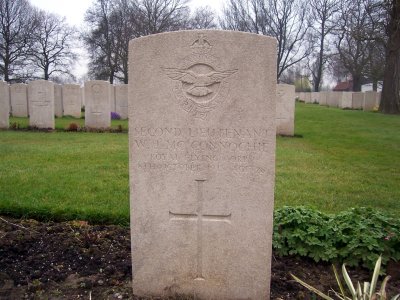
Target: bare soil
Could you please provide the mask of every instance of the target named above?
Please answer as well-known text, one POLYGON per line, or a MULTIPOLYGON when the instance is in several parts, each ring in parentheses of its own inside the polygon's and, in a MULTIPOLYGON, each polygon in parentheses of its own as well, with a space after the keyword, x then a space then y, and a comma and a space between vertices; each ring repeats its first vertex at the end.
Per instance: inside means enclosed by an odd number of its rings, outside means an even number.
MULTIPOLYGON (((0 299, 91 299, 139 299, 143 299, 132 294, 131 283, 130 235, 129 228, 111 225, 90 225, 84 221, 60 222, 40 222, 29 219, 14 219, 6 217, 0 217, 0 299)), ((289 271, 321 290, 327 292, 332 288, 337 289, 336 283, 330 265, 322 263, 318 264, 308 259, 292 257, 272 257, 271 299, 317 299, 290 278, 289 271)), ((387 269, 392 276, 388 290, 392 295, 400 292, 400 265, 393 264, 387 269)), ((351 270, 352 279, 361 281, 370 280, 370 272, 360 268, 351 270)), ((186 297, 178 295, 167 299, 191 299, 186 297)))

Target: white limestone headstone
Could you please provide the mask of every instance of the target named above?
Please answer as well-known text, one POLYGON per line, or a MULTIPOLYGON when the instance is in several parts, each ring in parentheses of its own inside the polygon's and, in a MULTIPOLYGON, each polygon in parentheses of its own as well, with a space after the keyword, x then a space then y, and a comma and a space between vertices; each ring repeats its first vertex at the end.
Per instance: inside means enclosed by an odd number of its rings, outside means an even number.
POLYGON ((127 119, 128 117, 128 85, 126 84, 115 85, 115 93, 116 107, 116 111, 121 117, 121 119, 127 119))
POLYGON ((319 102, 319 92, 311 92, 311 103, 316 104, 320 103, 319 102))
POLYGON ((9 128, 9 124, 10 106, 10 95, 9 86, 6 82, 2 81, 0 81, 0 129, 5 129, 9 128))
POLYGON ((152 296, 184 294, 200 299, 269 299, 273 215, 276 115, 276 40, 265 36, 240 32, 207 30, 203 31, 179 31, 138 38, 130 42, 129 107, 131 230, 133 269, 133 286, 135 294, 152 296))
POLYGON ((82 103, 81 105, 82 98, 82 94, 81 90, 80 85, 76 84, 64 84, 63 87, 63 93, 64 115, 67 116, 71 116, 76 118, 80 118, 81 116, 81 111, 82 103))
POLYGON ((376 91, 368 91, 364 93, 363 111, 372 111, 376 105, 378 94, 376 91))
POLYGON ((295 101, 294 97, 295 85, 279 84, 277 86, 276 112, 277 113, 276 117, 277 125, 277 135, 289 136, 293 136, 294 134, 295 107, 295 101))
POLYGON ((343 109, 351 109, 352 107, 352 92, 341 92, 340 91, 341 95, 339 103, 339 107, 343 109))
POLYGON ((325 106, 327 105, 327 101, 328 93, 327 91, 323 91, 319 92, 319 105, 325 106))
POLYGON ((355 109, 361 109, 363 108, 364 98, 364 93, 362 92, 353 92, 352 95, 352 108, 355 109))
POLYGON ((11 114, 15 117, 27 117, 28 115, 28 105, 27 88, 27 84, 17 83, 15 84, 11 84, 10 88, 11 108, 11 114))
POLYGON ((55 84, 54 87, 54 104, 55 116, 58 117, 62 117, 63 115, 63 106, 62 89, 62 85, 58 84, 55 84))
POLYGON ((110 107, 111 85, 106 81, 94 80, 85 82, 84 86, 85 108, 85 126, 89 128, 105 129, 111 127, 111 112, 110 107))
POLYGON ((311 92, 308 92, 304 93, 304 102, 307 103, 312 103, 311 92))
POLYGON ((327 92, 327 105, 330 107, 338 107, 339 105, 339 99, 341 96, 342 95, 341 92, 340 92, 331 91, 327 92))
POLYGON ((29 82, 28 87, 29 119, 29 125, 33 127, 55 129, 54 102, 54 83, 44 80, 36 80, 29 82))

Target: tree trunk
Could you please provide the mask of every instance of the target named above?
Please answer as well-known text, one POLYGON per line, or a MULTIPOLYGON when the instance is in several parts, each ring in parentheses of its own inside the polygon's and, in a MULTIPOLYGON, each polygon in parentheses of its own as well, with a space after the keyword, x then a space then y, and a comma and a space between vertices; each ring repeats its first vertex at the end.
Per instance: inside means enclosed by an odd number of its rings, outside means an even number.
POLYGON ((378 83, 378 81, 377 80, 373 80, 373 91, 377 91, 378 83))
POLYGON ((352 74, 354 75, 352 75, 353 81, 353 91, 357 92, 361 91, 361 76, 357 75, 352 74))
POLYGON ((379 111, 386 114, 400 114, 400 0, 392 0, 392 10, 390 14, 390 20, 388 28, 388 42, 386 54, 386 60, 384 76, 382 93, 379 111))

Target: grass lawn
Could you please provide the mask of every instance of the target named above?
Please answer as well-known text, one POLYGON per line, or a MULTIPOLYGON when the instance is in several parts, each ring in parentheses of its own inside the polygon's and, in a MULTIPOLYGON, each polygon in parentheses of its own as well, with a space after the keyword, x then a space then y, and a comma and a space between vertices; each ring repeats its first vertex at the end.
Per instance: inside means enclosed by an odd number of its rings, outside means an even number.
MULTIPOLYGON (((400 207, 400 117, 359 111, 342 110, 315 105, 296 103, 296 134, 303 137, 287 138, 278 137, 277 144, 276 179, 276 207, 287 205, 308 205, 325 212, 337 212, 351 207, 362 206, 373 207, 391 214, 399 214, 400 207)), ((28 216, 52 219, 85 219, 100 223, 129 223, 128 142, 128 135, 113 133, 58 132, 50 133, 15 131, 0 131, 0 213, 18 216, 28 216)), ((63 118, 56 120, 56 128, 63 129, 73 122, 83 125, 84 119, 63 118)), ((28 125, 27 118, 11 118, 10 123, 17 122, 23 127, 28 125)), ((113 121, 112 127, 120 125, 127 129, 127 121, 113 121)))

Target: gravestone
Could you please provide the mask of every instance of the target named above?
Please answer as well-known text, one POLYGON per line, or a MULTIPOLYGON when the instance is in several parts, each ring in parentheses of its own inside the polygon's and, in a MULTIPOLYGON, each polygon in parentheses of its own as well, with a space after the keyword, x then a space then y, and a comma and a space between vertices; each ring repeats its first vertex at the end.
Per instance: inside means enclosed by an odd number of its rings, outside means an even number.
POLYGON ((58 117, 62 117, 63 115, 63 110, 62 85, 58 84, 55 84, 54 87, 54 106, 55 116, 58 117))
POLYGON ((372 111, 376 105, 378 94, 377 92, 373 91, 368 91, 364 93, 364 97, 363 110, 366 111, 372 111))
POLYGON ((326 91, 321 91, 323 92, 319 92, 319 105, 321 105, 326 106, 327 104, 327 100, 328 92, 326 91))
POLYGON ((304 102, 307 103, 312 103, 311 94, 310 92, 306 92, 305 94, 304 92, 304 102))
POLYGON ((95 128, 100 129, 109 128, 111 125, 111 114, 110 107, 111 85, 106 81, 94 80, 85 82, 84 86, 85 108, 85 126, 89 128, 95 128))
POLYGON ((29 109, 29 125, 34 127, 41 128, 48 128, 53 129, 55 128, 54 107, 54 83, 44 80, 31 81, 28 85, 29 109))
POLYGON ((338 107, 339 105, 339 97, 341 97, 341 92, 339 92, 329 91, 328 93, 327 91, 327 101, 326 99, 327 103, 326 104, 330 107, 338 107))
POLYGON ((120 84, 122 85, 116 85, 115 88, 116 112, 121 116, 121 119, 127 119, 128 117, 128 85, 124 84, 120 84))
POLYGON ((376 96, 376 106, 379 107, 380 106, 381 98, 381 94, 383 93, 379 92, 378 92, 376 96))
POLYGON ((295 85, 279 84, 277 86, 276 113, 277 113, 276 119, 277 123, 277 135, 292 136, 294 135, 294 125, 295 103, 294 97, 295 85))
POLYGON ((318 104, 319 102, 319 92, 311 92, 311 103, 318 104))
POLYGON ((339 102, 339 107, 343 109, 351 109, 352 107, 352 92, 341 92, 340 91, 341 95, 339 102))
POLYGON ((71 116, 76 118, 80 118, 81 116, 81 109, 82 103, 81 105, 82 95, 80 85, 74 84, 64 84, 63 87, 63 93, 64 115, 67 116, 71 116))
POLYGON ((27 84, 18 83, 16 84, 12 84, 10 87, 11 109, 11 114, 15 117, 27 117, 28 115, 28 105, 27 88, 27 84))
POLYGON ((2 81, 0 81, 0 129, 5 129, 9 128, 9 124, 10 104, 10 99, 9 86, 6 82, 2 81))
POLYGON ((129 117, 132 257, 133 263, 133 288, 136 295, 162 295, 185 294, 204 299, 269 299, 275 155, 276 40, 265 36, 238 32, 206 30, 172 32, 134 39, 130 44, 129 117))
POLYGON ((361 109, 363 108, 364 98, 364 93, 362 92, 353 92, 352 95, 352 108, 355 109, 361 109))

